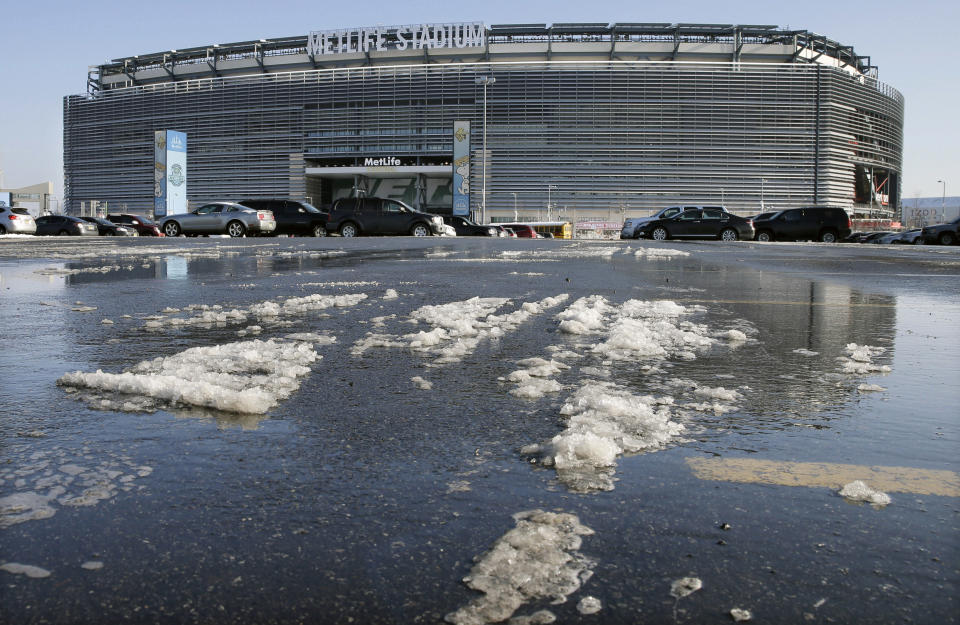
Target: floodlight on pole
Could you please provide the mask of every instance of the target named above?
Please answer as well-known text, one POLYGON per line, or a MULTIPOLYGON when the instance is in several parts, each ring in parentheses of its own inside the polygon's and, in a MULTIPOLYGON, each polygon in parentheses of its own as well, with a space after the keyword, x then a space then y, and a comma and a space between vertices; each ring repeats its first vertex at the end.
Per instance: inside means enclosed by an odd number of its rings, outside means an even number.
POLYGON ((938 183, 942 184, 942 189, 941 212, 941 218, 944 222, 946 220, 945 215, 945 196, 946 180, 937 180, 938 183))
POLYGON ((482 148, 483 152, 482 161, 482 175, 483 179, 481 187, 482 188, 481 207, 482 223, 487 223, 486 207, 487 157, 487 123, 486 119, 487 109, 487 87, 497 81, 494 76, 477 76, 474 83, 478 85, 483 85, 483 129, 482 148))

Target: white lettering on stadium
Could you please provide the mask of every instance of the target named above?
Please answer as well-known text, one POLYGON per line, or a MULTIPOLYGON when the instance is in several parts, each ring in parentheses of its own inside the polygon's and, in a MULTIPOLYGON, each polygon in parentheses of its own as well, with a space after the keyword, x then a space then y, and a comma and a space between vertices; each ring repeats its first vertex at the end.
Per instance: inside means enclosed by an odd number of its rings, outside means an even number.
POLYGON ((308 36, 307 52, 312 56, 352 53, 363 53, 392 50, 402 51, 410 48, 415 50, 453 48, 481 47, 485 45, 485 25, 481 22, 464 23, 424 24, 386 27, 382 26, 324 31, 312 31, 308 36))
POLYGON ((369 158, 370 157, 364 159, 364 166, 368 167, 401 166, 401 162, 399 158, 395 157, 369 158))

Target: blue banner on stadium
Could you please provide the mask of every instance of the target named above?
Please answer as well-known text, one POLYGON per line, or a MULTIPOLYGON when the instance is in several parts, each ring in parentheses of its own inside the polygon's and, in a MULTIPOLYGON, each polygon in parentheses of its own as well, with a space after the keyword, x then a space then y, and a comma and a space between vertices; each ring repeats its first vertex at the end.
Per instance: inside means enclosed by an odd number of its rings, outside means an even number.
POLYGON ((455 121, 453 131, 453 202, 452 213, 455 215, 468 216, 470 212, 470 197, 469 193, 470 177, 470 121, 455 121))

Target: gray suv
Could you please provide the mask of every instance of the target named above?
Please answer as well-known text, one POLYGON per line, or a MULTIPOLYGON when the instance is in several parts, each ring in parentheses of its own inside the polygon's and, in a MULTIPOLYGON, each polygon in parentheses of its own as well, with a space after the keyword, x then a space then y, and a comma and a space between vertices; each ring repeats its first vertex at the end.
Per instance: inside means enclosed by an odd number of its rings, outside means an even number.
POLYGON ((441 235, 445 229, 441 216, 418 211, 398 200, 372 197, 363 198, 345 198, 334 201, 326 226, 327 231, 345 237, 351 237, 363 235, 401 235, 422 236, 441 235))

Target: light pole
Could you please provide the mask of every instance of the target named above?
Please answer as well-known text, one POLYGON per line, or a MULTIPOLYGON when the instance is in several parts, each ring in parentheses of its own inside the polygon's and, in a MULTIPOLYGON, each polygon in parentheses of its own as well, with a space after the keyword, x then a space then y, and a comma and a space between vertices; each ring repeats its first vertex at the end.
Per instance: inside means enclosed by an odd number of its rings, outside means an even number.
POLYGON ((763 207, 765 206, 764 201, 764 184, 766 181, 766 179, 761 177, 761 212, 764 212, 765 208, 763 207))
POLYGON ((945 190, 946 184, 945 180, 938 180, 938 183, 942 184, 942 189, 941 212, 941 221, 945 221, 945 190))
POLYGON ((555 185, 549 184, 547 186, 548 193, 547 212, 547 221, 550 221, 551 215, 551 190, 559 188, 555 185))
POLYGON ((517 206, 517 193, 515 192, 510 192, 513 196, 514 200, 514 221, 519 221, 517 206))
POLYGON ((474 83, 478 85, 483 85, 483 136, 482 141, 483 145, 482 170, 483 181, 482 184, 482 197, 481 208, 482 222, 487 224, 486 205, 486 190, 487 174, 486 170, 487 158, 487 123, 486 119, 487 107, 487 86, 495 83, 496 79, 492 76, 477 76, 474 83))

